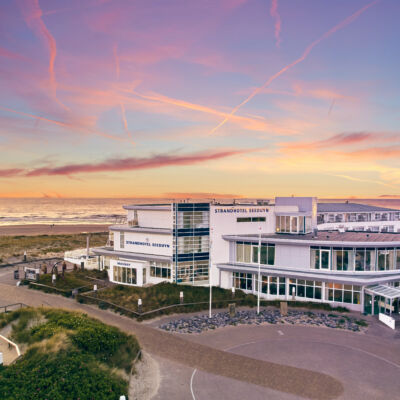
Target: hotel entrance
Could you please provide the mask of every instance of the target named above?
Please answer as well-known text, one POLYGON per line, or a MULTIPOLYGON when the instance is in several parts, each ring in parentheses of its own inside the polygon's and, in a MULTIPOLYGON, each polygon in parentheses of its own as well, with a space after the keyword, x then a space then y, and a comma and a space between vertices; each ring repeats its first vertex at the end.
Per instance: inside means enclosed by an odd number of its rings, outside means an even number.
POLYGON ((375 286, 366 288, 364 296, 364 313, 373 315, 384 314, 392 316, 399 316, 400 308, 400 289, 397 287, 393 287, 385 285, 377 285, 375 286))

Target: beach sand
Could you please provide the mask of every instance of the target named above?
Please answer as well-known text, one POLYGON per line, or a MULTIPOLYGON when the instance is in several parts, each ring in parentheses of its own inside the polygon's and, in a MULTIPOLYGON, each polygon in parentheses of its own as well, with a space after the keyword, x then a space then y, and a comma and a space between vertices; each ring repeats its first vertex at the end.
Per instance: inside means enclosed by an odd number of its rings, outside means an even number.
POLYGON ((26 236, 43 235, 66 234, 71 234, 89 232, 107 232, 109 225, 90 225, 86 224, 76 225, 51 225, 39 224, 37 225, 33 224, 28 225, 14 225, 0 226, 0 236, 11 236, 22 235, 26 236))

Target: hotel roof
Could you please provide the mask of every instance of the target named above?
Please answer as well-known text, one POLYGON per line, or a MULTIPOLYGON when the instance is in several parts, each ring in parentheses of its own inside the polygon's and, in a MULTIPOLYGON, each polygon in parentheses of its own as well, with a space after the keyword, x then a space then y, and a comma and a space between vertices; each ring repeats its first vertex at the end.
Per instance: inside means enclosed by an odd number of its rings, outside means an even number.
POLYGON ((381 207, 363 204, 355 203, 349 203, 318 203, 317 210, 318 213, 341 212, 345 212, 343 213, 350 212, 380 212, 399 211, 399 210, 381 207))

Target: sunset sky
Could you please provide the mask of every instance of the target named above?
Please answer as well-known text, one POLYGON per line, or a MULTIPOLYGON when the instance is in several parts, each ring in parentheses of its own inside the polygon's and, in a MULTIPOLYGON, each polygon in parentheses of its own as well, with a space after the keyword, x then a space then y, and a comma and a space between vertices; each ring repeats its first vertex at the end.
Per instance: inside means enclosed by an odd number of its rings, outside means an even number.
POLYGON ((278 195, 313 195, 321 197, 400 195, 400 24, 400 0, 156 0, 9 0, 0 2, 0 197, 112 197, 177 196, 181 194, 263 197, 278 195))

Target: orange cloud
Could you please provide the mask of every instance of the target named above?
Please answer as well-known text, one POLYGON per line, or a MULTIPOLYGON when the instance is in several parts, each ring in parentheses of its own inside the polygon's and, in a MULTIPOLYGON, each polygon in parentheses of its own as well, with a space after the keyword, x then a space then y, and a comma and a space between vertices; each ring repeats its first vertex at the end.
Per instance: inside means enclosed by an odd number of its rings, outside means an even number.
POLYGON ((232 110, 227 117, 215 127, 211 130, 210 134, 212 134, 225 124, 239 109, 250 101, 254 97, 267 87, 276 79, 290 69, 296 65, 300 63, 306 59, 314 47, 324 40, 329 37, 337 31, 343 28, 355 20, 359 16, 369 8, 378 3, 381 0, 375 0, 360 9, 332 28, 308 46, 303 53, 302 56, 291 63, 287 65, 275 74, 270 77, 262 86, 257 88, 243 101, 232 110))
POLYGON ((242 195, 232 194, 215 193, 201 192, 178 193, 172 192, 173 193, 167 192, 169 193, 165 193, 160 197, 165 197, 177 199, 189 199, 187 198, 196 199, 227 199, 240 198, 244 197, 242 195))

